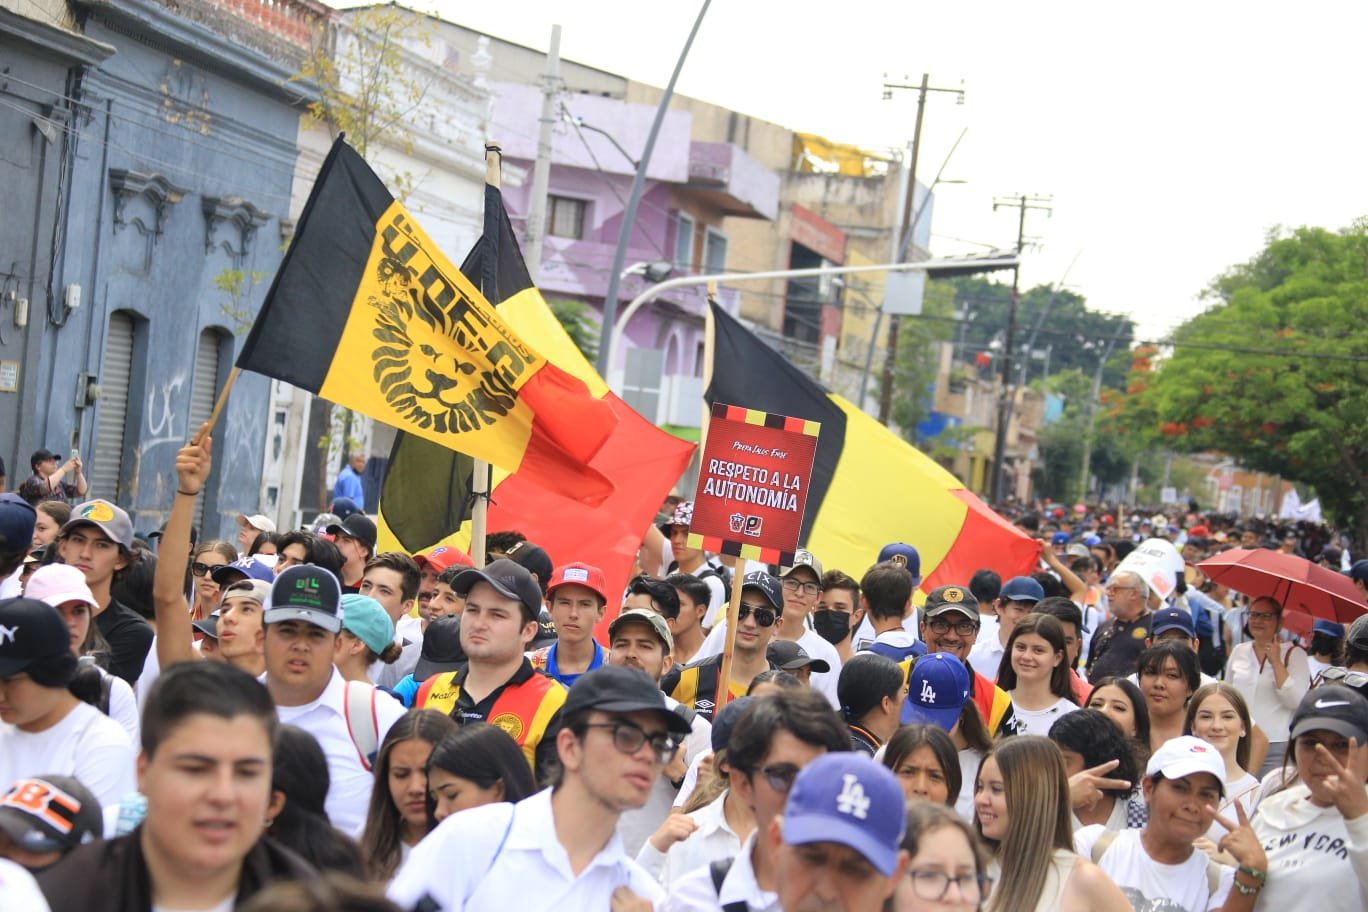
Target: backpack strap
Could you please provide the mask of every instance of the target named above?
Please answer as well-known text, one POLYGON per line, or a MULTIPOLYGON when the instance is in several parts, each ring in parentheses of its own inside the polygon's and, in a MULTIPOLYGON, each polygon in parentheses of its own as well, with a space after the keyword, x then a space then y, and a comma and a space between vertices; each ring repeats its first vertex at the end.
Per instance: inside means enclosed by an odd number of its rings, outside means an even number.
POLYGON ((1091 855, 1091 861, 1095 864, 1099 864, 1102 857, 1111 846, 1118 835, 1118 831, 1108 830, 1102 833, 1095 842, 1092 848, 1091 855))
POLYGON ((345 717, 349 735, 365 770, 370 771, 379 746, 379 728, 376 704, 376 688, 359 682, 347 681, 344 690, 345 717))
POLYGON ((1218 863, 1213 860, 1209 859, 1206 870, 1209 898, 1215 896, 1219 888, 1222 874, 1221 867, 1218 863))

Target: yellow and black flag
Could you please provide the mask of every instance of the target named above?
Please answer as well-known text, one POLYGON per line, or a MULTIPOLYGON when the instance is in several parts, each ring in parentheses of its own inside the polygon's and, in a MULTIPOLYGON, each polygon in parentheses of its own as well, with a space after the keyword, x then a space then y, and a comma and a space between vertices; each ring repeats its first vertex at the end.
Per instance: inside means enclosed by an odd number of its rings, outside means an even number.
POLYGON ((555 366, 526 343, 466 277, 455 268, 355 151, 338 138, 323 165, 297 229, 237 363, 239 367, 283 380, 406 432, 512 472, 535 465, 540 476, 586 503, 600 503, 613 492, 613 483, 588 464, 612 433, 618 420, 609 405, 590 394, 584 382, 555 366))

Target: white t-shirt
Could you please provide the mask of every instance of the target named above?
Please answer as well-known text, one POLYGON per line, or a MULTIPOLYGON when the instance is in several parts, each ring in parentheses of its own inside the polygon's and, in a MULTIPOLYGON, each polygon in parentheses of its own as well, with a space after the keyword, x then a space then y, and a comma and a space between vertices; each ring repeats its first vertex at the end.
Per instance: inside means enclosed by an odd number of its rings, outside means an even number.
MULTIPOLYGON (((1121 889, 1137 912, 1205 912, 1222 908, 1233 881, 1234 869, 1221 865, 1216 890, 1212 892, 1208 869, 1212 863, 1205 854, 1194 849, 1188 859, 1177 865, 1158 863, 1145 850, 1140 839, 1141 830, 1120 830, 1096 863, 1121 889)), ((1091 860, 1095 843, 1106 830, 1101 824, 1082 828, 1075 835, 1075 848, 1079 856, 1091 860)))
MULTIPOLYGON (((830 672, 812 672, 810 679, 811 687, 826 696, 834 708, 839 709, 839 699, 837 695, 837 685, 842 664, 840 657, 834 646, 809 627, 805 627, 797 642, 811 658, 825 660, 830 666, 830 672)), ((725 647, 727 624, 724 618, 712 628, 691 663, 696 663, 702 659, 720 654, 725 647)))
POLYGON ((80 702, 58 723, 43 732, 27 733, 9 725, 0 726, 0 781, 6 786, 23 777, 46 775, 68 775, 76 778, 91 791, 101 805, 116 805, 126 794, 136 791, 135 750, 122 726, 92 706, 80 702))
POLYGON ((130 742, 136 750, 140 744, 140 716, 139 707, 132 686, 121 678, 111 675, 104 669, 100 669, 103 678, 108 679, 110 686, 109 717, 119 723, 128 735, 130 742))
POLYGON ((1048 737, 1050 728, 1056 720, 1067 714, 1077 711, 1080 707, 1068 699, 1060 698, 1056 703, 1042 710, 1026 710, 1013 701, 1013 710, 1017 734, 1027 734, 1048 737))
POLYGON ((1256 910, 1296 910, 1312 908, 1317 912, 1360 912, 1368 907, 1368 814, 1347 822, 1335 807, 1322 808, 1311 802, 1307 786, 1297 785, 1264 799, 1250 824, 1268 856, 1267 880, 1256 905, 1256 910))
POLYGON ((954 806, 955 812, 971 825, 974 821, 974 786, 983 755, 971 747, 958 751, 958 758, 962 780, 960 792, 954 806))
MULTIPOLYGON (((1261 782, 1257 777, 1247 772, 1234 781, 1226 784, 1225 797, 1218 808, 1220 814, 1230 820, 1237 820, 1237 815, 1233 805, 1238 801, 1248 817, 1252 821, 1261 796, 1261 782)), ((1228 831, 1219 823, 1214 822, 1207 834, 1207 838, 1218 844, 1228 831)))
POLYGON ((987 625, 982 625, 974 646, 970 650, 967 659, 972 669, 988 680, 996 682, 1005 648, 998 639, 998 626, 995 622, 990 631, 987 625))
MULTIPOLYGON (((294 725, 312 734, 322 749, 328 764, 330 784, 325 806, 331 825, 345 833, 355 833, 363 826, 374 781, 374 774, 363 765, 347 723, 345 707, 346 682, 335 668, 328 684, 317 700, 300 706, 277 706, 277 716, 282 723, 294 725)), ((389 729, 405 712, 405 707, 383 691, 376 691, 375 704, 378 737, 381 742, 389 729)))
POLYGON ((30 872, 16 863, 0 857, 0 908, 17 912, 49 912, 49 906, 35 879, 30 872))

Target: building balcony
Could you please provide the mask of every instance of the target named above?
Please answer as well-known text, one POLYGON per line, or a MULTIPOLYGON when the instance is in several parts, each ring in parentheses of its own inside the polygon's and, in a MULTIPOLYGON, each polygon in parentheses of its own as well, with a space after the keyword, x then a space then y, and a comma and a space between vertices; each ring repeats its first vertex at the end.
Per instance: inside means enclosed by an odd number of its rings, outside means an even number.
POLYGON ((778 215, 780 177, 736 146, 728 143, 694 141, 689 146, 687 190, 698 195, 730 216, 774 220, 778 215))

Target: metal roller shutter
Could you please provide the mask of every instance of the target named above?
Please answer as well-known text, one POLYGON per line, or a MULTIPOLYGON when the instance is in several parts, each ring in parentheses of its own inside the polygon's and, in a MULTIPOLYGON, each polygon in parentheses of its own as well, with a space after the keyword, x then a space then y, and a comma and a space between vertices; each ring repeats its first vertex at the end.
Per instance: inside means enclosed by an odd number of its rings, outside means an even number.
POLYGON ((106 498, 117 502, 119 498, 125 448, 129 390, 134 344, 134 320, 128 314, 116 312, 111 315, 106 337, 102 371, 100 378, 101 391, 93 461, 89 468, 90 496, 106 498))
MULTIPOLYGON (((208 420, 217 396, 220 360, 220 337, 212 330, 203 330, 200 335, 197 348, 191 395, 189 421, 186 435, 192 437, 203 423, 208 420)), ((201 529, 206 496, 196 497, 193 524, 195 529, 201 529)))

